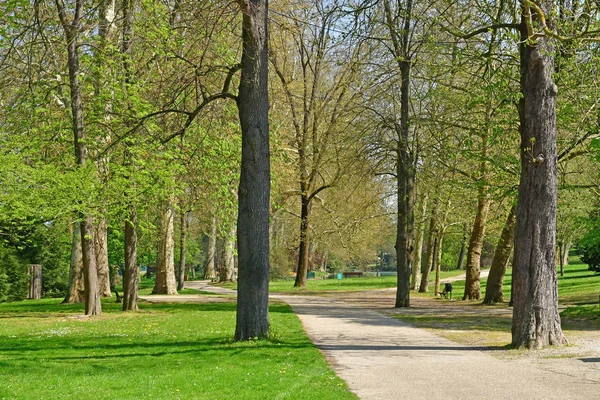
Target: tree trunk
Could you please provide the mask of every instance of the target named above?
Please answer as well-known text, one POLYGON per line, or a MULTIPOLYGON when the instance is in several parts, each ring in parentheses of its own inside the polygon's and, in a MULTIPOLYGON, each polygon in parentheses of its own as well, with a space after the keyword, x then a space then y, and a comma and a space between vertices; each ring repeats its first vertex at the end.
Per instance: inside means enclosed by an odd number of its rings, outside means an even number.
POLYGON ((434 205, 431 216, 430 221, 428 237, 427 244, 427 249, 425 267, 424 267, 419 288, 419 293, 426 293, 428 290, 430 272, 433 265, 434 259, 434 250, 436 238, 437 212, 436 206, 434 205))
MULTIPOLYGON (((512 345, 517 348, 541 348, 551 345, 561 345, 566 343, 562 330, 558 307, 558 294, 555 255, 556 214, 557 200, 556 112, 555 107, 557 88, 552 79, 555 47, 550 38, 538 38, 535 44, 529 42, 525 17, 530 11, 527 3, 523 3, 525 8, 522 13, 520 54, 521 58, 521 85, 523 96, 519 104, 521 147, 521 173, 515 233, 515 253, 513 271, 514 290, 513 303, 512 345)), ((553 2, 544 0, 538 3, 550 20, 553 2)))
POLYGON ((137 264, 137 211, 131 206, 129 220, 125 222, 124 232, 125 234, 124 255, 125 265, 123 285, 123 311, 138 311, 138 293, 139 271, 137 264))
POLYGON ((461 247, 457 264, 457 268, 458 270, 462 270, 464 265, 464 259, 466 250, 467 234, 467 224, 465 223, 463 231, 463 236, 462 238, 461 247))
POLYGON ((307 195, 302 194, 301 199, 301 218, 300 237, 300 241, 298 261, 297 272, 294 287, 306 287, 306 282, 308 269, 309 255, 309 239, 308 235, 309 225, 310 203, 307 195))
POLYGON ((570 243, 566 241, 561 241, 558 245, 558 261, 560 268, 560 276, 564 276, 565 268, 564 270, 565 265, 568 265, 570 243))
POLYGON ((429 221, 429 232, 427 238, 427 253, 425 259, 425 266, 422 271, 423 271, 423 275, 421 277, 421 283, 419 286, 419 293, 426 293, 429 289, 429 275, 431 272, 431 268, 433 265, 433 256, 435 244, 436 237, 437 213, 436 205, 434 204, 429 221))
POLYGON ((177 291, 182 290, 184 287, 186 264, 187 238, 187 225, 188 227, 187 218, 188 212, 182 210, 180 217, 180 260, 178 272, 177 277, 177 291))
POLYGON ((73 226, 72 243, 70 264, 69 277, 69 282, 66 296, 62 303, 83 303, 85 299, 85 291, 83 271, 83 260, 81 244, 81 232, 79 223, 75 223, 73 226))
POLYGON ((483 245, 483 240, 485 233, 485 227, 487 216, 491 203, 483 188, 481 188, 479 194, 477 211, 469 243, 467 258, 467 264, 465 290, 463 300, 479 300, 481 296, 480 283, 480 262, 483 245))
POLYGON ((29 265, 28 273, 30 280, 28 299, 34 299, 38 300, 42 298, 42 265, 37 264, 29 265))
POLYGON ((220 282, 231 282, 233 279, 234 268, 235 266, 234 259, 234 255, 236 243, 236 229, 234 224, 228 236, 225 241, 224 248, 224 260, 222 264, 222 268, 220 274, 220 282))
POLYGON ((487 282, 485 295, 483 303, 486 304, 500 303, 504 301, 502 286, 505 274, 513 248, 514 240, 514 234, 516 219, 516 205, 514 205, 510 211, 497 245, 487 282))
POLYGON ((439 234, 436 241, 434 258, 435 266, 435 280, 434 291, 435 295, 439 295, 440 291, 440 278, 441 264, 443 252, 443 239, 445 233, 443 229, 442 229, 439 234))
POLYGON ((392 52, 397 62, 400 73, 401 82, 400 89, 400 124, 394 121, 394 126, 397 136, 397 174, 398 216, 396 245, 397 265, 397 287, 395 307, 410 307, 410 288, 411 270, 414 257, 414 245, 413 241, 414 227, 414 208, 415 158, 410 145, 410 95, 411 59, 412 53, 410 46, 412 10, 412 0, 406 1, 402 16, 401 29, 395 25, 395 21, 398 17, 392 9, 390 2, 386 0, 384 4, 385 18, 392 43, 392 52))
POLYGON ((101 306, 98 283, 94 242, 94 234, 93 219, 88 217, 80 223, 81 235, 83 265, 84 275, 85 297, 85 315, 101 315, 101 306))
POLYGON ((110 279, 110 275, 108 257, 108 248, 107 225, 106 218, 101 218, 94 227, 94 242, 98 279, 99 295, 102 297, 111 297, 110 279))
POLYGON ((238 98, 239 113, 242 135, 242 157, 240 181, 238 193, 238 248, 239 271, 235 340, 246 340, 256 337, 269 337, 268 304, 269 258, 270 167, 268 103, 268 37, 267 28, 268 0, 238 0, 243 13, 242 35, 243 45, 241 74, 238 98))
MULTIPOLYGON (((79 78, 80 74, 78 48, 82 20, 84 15, 83 8, 84 0, 76 0, 73 11, 73 17, 71 21, 68 20, 68 13, 62 1, 55 0, 59 18, 64 31, 67 50, 69 80, 75 160, 77 165, 81 168, 86 168, 88 152, 86 143, 87 139, 86 135, 84 118, 83 97, 79 78)), ((98 281, 94 251, 93 228, 92 220, 82 212, 79 216, 81 220, 80 227, 81 231, 85 293, 85 315, 101 315, 101 305, 98 293, 98 281)))
POLYGON ((426 194, 423 199, 422 208, 419 221, 416 227, 416 232, 415 239, 416 245, 414 253, 414 262, 412 268, 411 290, 418 290, 418 282, 420 282, 421 276, 421 271, 422 255, 425 230, 426 217, 427 209, 428 195, 426 194))
POLYGON ((161 227, 161 239, 159 245, 159 257, 157 257, 156 276, 155 283, 152 294, 163 294, 172 295, 177 294, 177 287, 174 268, 174 215, 172 206, 169 202, 164 211, 162 216, 161 227))
POLYGON ((214 214, 211 221, 211 229, 209 237, 207 256, 207 265, 205 270, 204 279, 208 279, 212 280, 216 278, 216 270, 215 263, 216 253, 217 231, 217 226, 216 217, 214 214))
POLYGON ((563 242, 562 256, 562 260, 563 266, 569 265, 569 253, 571 245, 571 242, 567 240, 563 242))

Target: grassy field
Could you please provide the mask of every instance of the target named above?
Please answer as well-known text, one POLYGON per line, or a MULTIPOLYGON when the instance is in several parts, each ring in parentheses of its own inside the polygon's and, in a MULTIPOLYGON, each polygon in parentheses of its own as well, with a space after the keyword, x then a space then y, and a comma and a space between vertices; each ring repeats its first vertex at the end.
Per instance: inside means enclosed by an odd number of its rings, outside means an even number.
MULTIPOLYGON (((572 257, 569 265, 565 266, 565 276, 558 276, 559 298, 559 303, 565 305, 598 304, 600 293, 600 274, 595 274, 587 269, 587 265, 583 263, 576 257, 572 257)), ((507 300, 510 296, 512 277, 512 270, 508 268, 503 285, 503 291, 507 300)), ((453 282, 453 297, 460 300, 464 294, 465 281, 453 282)), ((487 280, 485 277, 481 282, 482 296, 484 293, 487 280)))
POLYGON ((235 303, 203 304, 142 304, 140 313, 123 313, 113 299, 103 302, 103 313, 99 318, 82 318, 82 305, 62 305, 56 298, 44 300, 0 304, 0 399, 261 399, 356 399, 346 386, 332 371, 322 356, 306 336, 299 321, 287 305, 272 305, 270 309, 271 340, 258 340, 245 343, 233 342, 235 303))
MULTIPOLYGON (((395 317, 419 327, 427 329, 455 341, 470 345, 493 346, 505 346, 511 339, 512 312, 506 303, 489 306, 483 305, 479 302, 460 302, 464 293, 464 280, 453 283, 453 297, 459 301, 450 302, 444 299, 436 300, 438 311, 430 313, 413 313, 402 310, 395 311, 395 317)), ((600 331, 600 307, 599 303, 600 287, 600 275, 592 272, 577 258, 572 258, 570 264, 565 269, 565 276, 558 277, 559 295, 559 304, 563 309, 561 316, 563 329, 567 338, 586 337, 590 331, 600 331)), ((509 268, 504 283, 503 290, 507 301, 510 296, 511 272, 509 268)), ((432 297, 432 293, 426 294, 413 294, 418 297, 432 297)), ((481 284, 483 295, 487 281, 483 279, 481 284)))
MULTIPOLYGON (((327 292, 350 292, 371 290, 389 288, 393 288, 397 286, 397 276, 385 276, 383 277, 345 278, 341 280, 333 279, 312 279, 307 281, 305 288, 294 288, 294 280, 280 280, 270 282, 269 287, 270 292, 275 293, 293 293, 305 295, 327 292)), ((459 275, 464 274, 464 271, 442 271, 440 275, 442 279, 459 275)), ((219 285, 236 290, 237 285, 234 283, 219 285)), ((435 276, 431 276, 432 281, 435 276)))

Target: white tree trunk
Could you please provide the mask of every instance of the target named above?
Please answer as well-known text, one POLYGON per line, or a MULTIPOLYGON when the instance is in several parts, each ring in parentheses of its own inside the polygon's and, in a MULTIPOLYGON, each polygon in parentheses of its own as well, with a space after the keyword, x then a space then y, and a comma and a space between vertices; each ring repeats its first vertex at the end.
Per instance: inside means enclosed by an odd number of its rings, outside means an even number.
POLYGON ((157 258, 156 279, 153 293, 158 294, 169 294, 167 295, 177 294, 177 285, 175 277, 174 258, 174 212, 170 202, 163 212, 161 223, 161 238, 159 246, 159 253, 157 258))

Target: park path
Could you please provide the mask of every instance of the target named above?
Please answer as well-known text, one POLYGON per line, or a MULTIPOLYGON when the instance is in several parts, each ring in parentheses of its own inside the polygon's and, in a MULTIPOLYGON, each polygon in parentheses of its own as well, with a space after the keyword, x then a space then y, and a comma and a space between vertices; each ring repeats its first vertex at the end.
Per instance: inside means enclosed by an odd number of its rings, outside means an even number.
MULTIPOLYGON (((498 358, 491 355, 493 349, 464 346, 417 328, 385 315, 375 309, 362 307, 359 303, 346 301, 330 297, 283 295, 276 294, 271 297, 288 303, 301 320, 308 335, 328 360, 336 372, 361 399, 383 400, 416 398, 477 399, 598 399, 600 391, 600 357, 600 352, 593 357, 570 360, 558 360, 550 365, 537 362, 530 358, 498 358)), ((218 291, 223 294, 235 292, 209 286, 207 282, 188 282, 185 286, 208 291, 218 291)))

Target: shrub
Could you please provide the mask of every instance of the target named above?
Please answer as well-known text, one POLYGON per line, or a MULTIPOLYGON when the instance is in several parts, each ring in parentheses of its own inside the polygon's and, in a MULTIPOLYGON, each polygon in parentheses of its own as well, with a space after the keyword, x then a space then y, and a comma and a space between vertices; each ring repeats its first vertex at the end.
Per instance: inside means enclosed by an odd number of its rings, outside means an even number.
POLYGON ((27 274, 27 264, 20 263, 15 251, 0 244, 0 302, 9 301, 16 301, 26 299, 28 292, 28 286, 29 280, 27 274))
POLYGON ((588 264, 588 269, 597 273, 600 273, 600 243, 587 243, 582 245, 581 246, 581 259, 584 263, 588 264))

